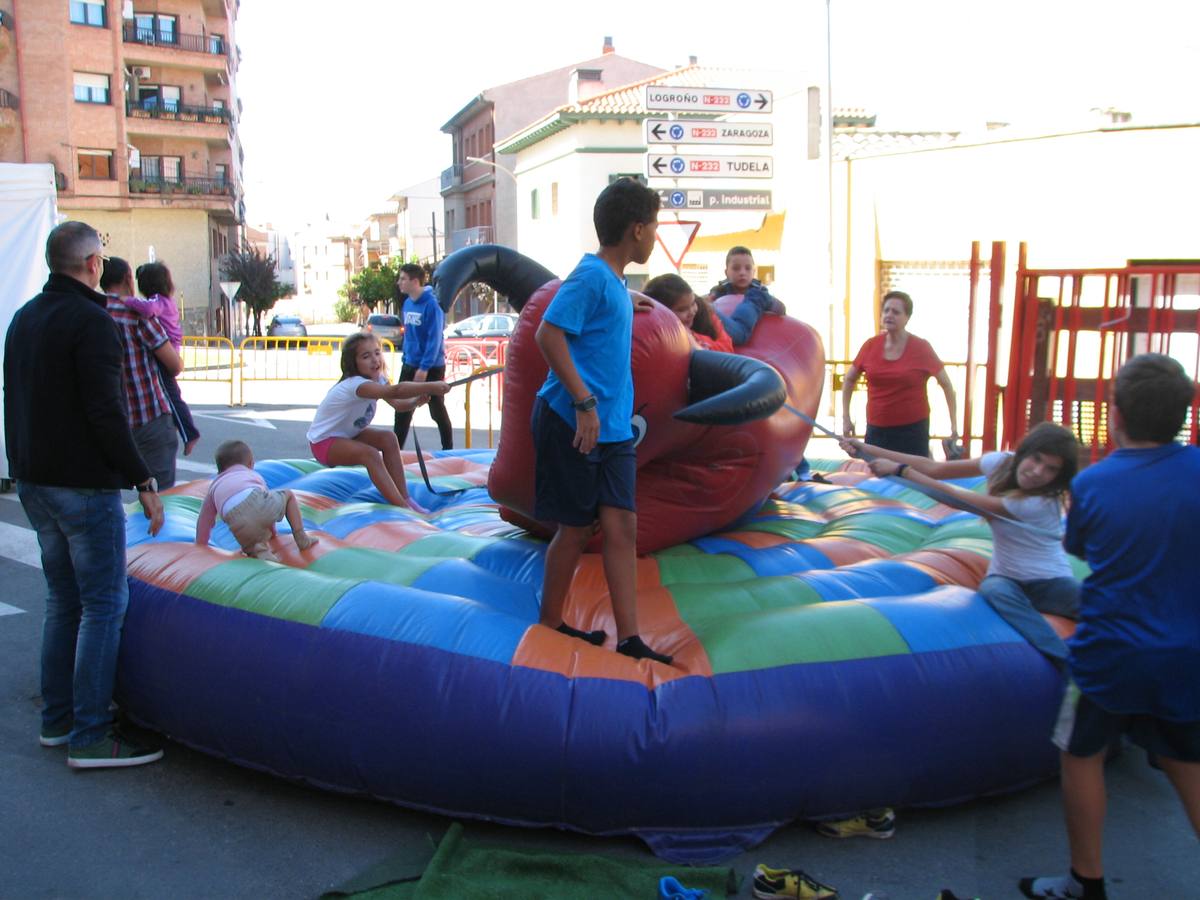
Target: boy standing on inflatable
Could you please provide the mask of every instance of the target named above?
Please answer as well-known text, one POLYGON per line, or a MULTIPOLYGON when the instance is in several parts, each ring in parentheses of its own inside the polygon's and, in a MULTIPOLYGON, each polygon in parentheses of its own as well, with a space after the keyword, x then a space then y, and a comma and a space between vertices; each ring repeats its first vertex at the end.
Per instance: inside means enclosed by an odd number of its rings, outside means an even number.
POLYGON ((1087 560, 1092 570, 1082 586, 1080 623, 1069 645, 1071 679, 1053 738, 1061 753, 1063 797, 1071 860, 1068 876, 1023 879, 1019 886, 1025 897, 1105 900, 1101 847, 1106 803, 1104 765, 1107 747, 1124 733, 1156 759, 1179 795, 1192 826, 1200 835, 1200 622, 1195 584, 1195 537, 1200 527, 1200 449, 1175 443, 1197 389, 1177 360, 1150 352, 1132 358, 1117 372, 1110 426, 1120 449, 1078 475, 1072 484, 1065 542, 1068 551, 1087 560))
POLYGON ((598 517, 604 540, 602 554, 617 630, 617 652, 670 665, 672 657, 652 651, 639 636, 636 603, 636 452, 631 424, 634 394, 631 364, 633 311, 651 309, 649 301, 631 299, 623 274, 629 263, 646 263, 654 246, 660 202, 658 193, 631 179, 622 178, 607 186, 594 204, 593 219, 601 248, 594 254, 586 254, 549 303, 535 339, 551 370, 535 401, 532 423, 535 452, 535 517, 558 525, 546 554, 540 624, 598 646, 605 642, 604 630, 583 632, 563 623, 562 610, 575 570, 598 517))

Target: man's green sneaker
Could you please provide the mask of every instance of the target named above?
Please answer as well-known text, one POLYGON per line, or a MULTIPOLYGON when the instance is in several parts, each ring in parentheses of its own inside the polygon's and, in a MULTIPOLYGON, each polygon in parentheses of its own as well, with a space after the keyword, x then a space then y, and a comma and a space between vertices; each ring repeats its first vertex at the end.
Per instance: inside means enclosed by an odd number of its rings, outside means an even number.
POLYGON ((42 747, 52 747, 61 746, 68 743, 70 733, 72 729, 72 725, 69 721, 58 725, 49 727, 43 726, 40 731, 39 742, 42 747))
POLYGON ((68 753, 68 766, 76 769, 127 767, 142 765, 162 759, 163 753, 161 749, 151 749, 128 739, 114 728, 100 741, 82 748, 71 748, 68 753))

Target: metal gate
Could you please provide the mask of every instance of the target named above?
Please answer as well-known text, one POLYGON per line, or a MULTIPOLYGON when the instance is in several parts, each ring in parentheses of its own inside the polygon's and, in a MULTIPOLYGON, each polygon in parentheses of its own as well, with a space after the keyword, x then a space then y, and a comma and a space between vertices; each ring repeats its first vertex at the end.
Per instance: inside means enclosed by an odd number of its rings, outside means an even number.
MULTIPOLYGON (((1013 447, 1032 425, 1049 420, 1073 430, 1092 462, 1114 447, 1107 420, 1111 386, 1117 370, 1131 356, 1144 352, 1159 352, 1177 359, 1194 380, 1200 378, 1200 262, 1132 261, 1124 267, 1111 269, 1029 269, 1026 264, 1026 246, 1021 243, 1017 268, 1007 384, 1002 390, 996 384, 994 356, 989 359, 988 411, 994 413, 1003 394, 1003 444, 1013 447)), ((1190 444, 1197 441, 1199 391, 1179 437, 1190 444)))

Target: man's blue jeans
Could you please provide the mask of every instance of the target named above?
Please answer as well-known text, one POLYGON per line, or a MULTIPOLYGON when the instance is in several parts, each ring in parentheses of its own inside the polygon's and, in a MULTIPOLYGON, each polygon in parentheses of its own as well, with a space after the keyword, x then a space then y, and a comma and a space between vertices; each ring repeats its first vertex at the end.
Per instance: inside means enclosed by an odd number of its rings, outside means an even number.
POLYGON ((48 589, 44 622, 41 667, 44 730, 73 722, 69 744, 79 749, 104 739, 112 721, 109 707, 113 692, 121 632, 128 601, 128 587, 125 563, 125 517, 119 491, 53 487, 18 481, 19 498, 39 538, 43 570, 48 589))
POLYGON ((1039 651, 1058 662, 1065 663, 1068 653, 1065 643, 1045 620, 1041 612, 1078 620, 1080 600, 1080 583, 1072 577, 1066 577, 1020 581, 1003 576, 988 575, 977 590, 999 615, 1039 651))

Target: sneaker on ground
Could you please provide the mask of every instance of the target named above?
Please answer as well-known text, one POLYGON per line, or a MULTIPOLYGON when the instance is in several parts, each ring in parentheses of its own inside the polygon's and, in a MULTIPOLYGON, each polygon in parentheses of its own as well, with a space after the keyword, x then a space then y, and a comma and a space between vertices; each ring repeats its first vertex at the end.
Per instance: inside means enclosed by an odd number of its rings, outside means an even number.
POLYGON ((835 821, 821 822, 816 825, 817 832, 824 836, 836 838, 847 838, 860 836, 877 839, 887 839, 893 836, 895 829, 895 815, 891 807, 868 811, 853 818, 835 821))
POLYGON ((69 749, 67 762, 69 767, 78 769, 128 767, 147 764, 162 759, 163 750, 149 748, 127 738, 114 728, 100 741, 86 747, 69 749))
POLYGON ((787 898, 787 900, 838 900, 838 893, 835 888, 822 884, 801 870, 775 869, 759 864, 755 869, 753 881, 753 896, 762 900, 772 900, 772 898, 787 898))
POLYGON ((55 747, 64 745, 68 743, 72 726, 69 722, 60 725, 49 727, 42 727, 39 737, 39 742, 42 747, 55 747))

